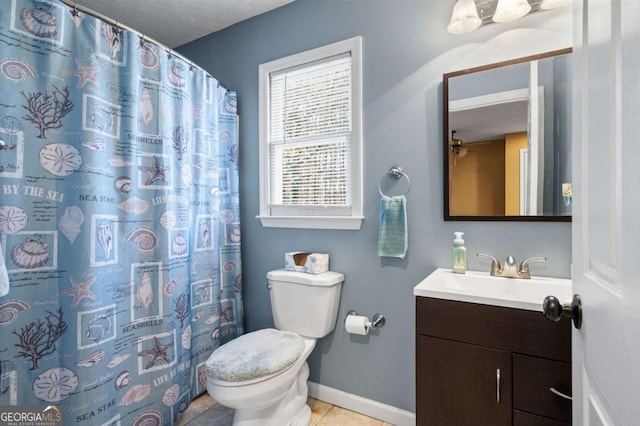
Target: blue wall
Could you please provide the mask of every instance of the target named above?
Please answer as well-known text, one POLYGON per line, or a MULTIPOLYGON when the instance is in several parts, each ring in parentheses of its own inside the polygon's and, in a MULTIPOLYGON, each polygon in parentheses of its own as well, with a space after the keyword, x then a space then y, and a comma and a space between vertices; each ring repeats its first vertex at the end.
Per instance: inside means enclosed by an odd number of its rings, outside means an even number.
MULTIPOLYGON (((240 122, 240 166, 243 273, 246 327, 249 331, 273 325, 269 297, 264 285, 266 272, 284 266, 284 252, 300 250, 330 253, 331 269, 346 273, 336 331, 320 341, 310 359, 311 381, 410 411, 415 411, 414 310, 413 287, 437 267, 450 267, 453 231, 464 231, 469 253, 484 251, 503 258, 512 253, 517 259, 545 254, 550 260, 533 266, 536 275, 570 276, 571 234, 570 223, 443 222, 441 74, 461 69, 572 46, 571 7, 537 13, 510 24, 493 24, 466 35, 454 36, 445 32, 454 1, 398 0, 297 0, 292 3, 181 47, 179 51, 207 70, 238 93, 240 122), (365 221, 360 231, 299 230, 264 228, 255 217, 259 212, 258 175, 258 64, 358 35, 363 36, 364 100, 364 181, 365 221), (409 251, 405 260, 378 258, 376 254, 379 197, 376 185, 393 165, 401 165, 413 181, 408 197, 409 251), (388 318, 386 326, 366 337, 347 335, 342 324, 347 310, 370 316, 380 311, 388 318)), ((489 270, 489 264, 470 255, 469 270, 489 270)))

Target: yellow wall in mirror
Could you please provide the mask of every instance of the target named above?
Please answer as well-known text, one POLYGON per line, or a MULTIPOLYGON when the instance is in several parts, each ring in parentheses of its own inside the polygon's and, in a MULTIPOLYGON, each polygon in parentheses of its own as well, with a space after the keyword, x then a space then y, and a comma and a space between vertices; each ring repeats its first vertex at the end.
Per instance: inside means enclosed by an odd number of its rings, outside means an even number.
POLYGON ((505 140, 496 140, 465 144, 466 154, 455 156, 449 150, 450 190, 450 214, 456 216, 503 216, 505 209, 505 140))
POLYGON ((519 216, 520 212, 520 150, 528 148, 528 141, 527 132, 505 134, 505 215, 519 216))

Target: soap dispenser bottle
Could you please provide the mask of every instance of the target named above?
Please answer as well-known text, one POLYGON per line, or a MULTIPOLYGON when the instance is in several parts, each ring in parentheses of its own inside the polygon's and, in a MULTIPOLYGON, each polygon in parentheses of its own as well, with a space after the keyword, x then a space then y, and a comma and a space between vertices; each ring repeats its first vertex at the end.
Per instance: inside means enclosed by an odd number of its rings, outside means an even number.
POLYGON ((454 232, 455 238, 453 244, 452 254, 452 258, 453 264, 452 269, 454 273, 459 273, 463 274, 466 273, 467 263, 467 256, 466 249, 463 238, 464 232, 454 232))

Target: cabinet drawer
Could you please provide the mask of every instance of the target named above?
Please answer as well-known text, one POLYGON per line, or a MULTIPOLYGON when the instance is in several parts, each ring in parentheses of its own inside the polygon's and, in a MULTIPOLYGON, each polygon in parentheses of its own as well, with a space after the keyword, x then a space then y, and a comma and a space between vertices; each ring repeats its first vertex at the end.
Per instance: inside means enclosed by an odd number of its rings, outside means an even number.
POLYGON ((514 409, 520 410, 567 422, 571 422, 571 401, 555 394, 549 389, 551 388, 570 396, 572 392, 571 379, 571 365, 568 363, 515 354, 513 354, 513 397, 514 409))
POLYGON ((546 319, 542 312, 531 311, 424 297, 416 297, 416 333, 480 345, 513 352, 543 357, 567 362, 571 362, 571 321, 564 317, 558 322, 553 322, 546 319))
POLYGON ((528 413, 523 412, 514 410, 513 417, 513 425, 516 426, 570 426, 570 423, 547 418, 528 413))

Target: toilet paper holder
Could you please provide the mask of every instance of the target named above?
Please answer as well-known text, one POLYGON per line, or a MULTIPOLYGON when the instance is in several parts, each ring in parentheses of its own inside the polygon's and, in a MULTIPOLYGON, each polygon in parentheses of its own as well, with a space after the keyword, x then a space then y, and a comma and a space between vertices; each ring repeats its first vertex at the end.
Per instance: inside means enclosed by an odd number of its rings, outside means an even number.
MULTIPOLYGON (((380 313, 376 313, 369 322, 371 328, 381 328, 385 325, 386 321, 385 317, 381 314, 380 313)), ((347 314, 345 318, 345 326, 346 324, 346 318, 347 318, 352 315, 358 315, 357 311, 352 310, 347 313, 347 314)))

